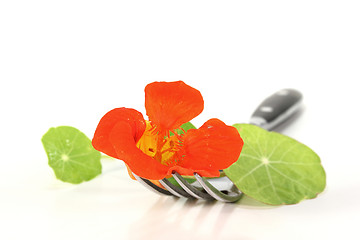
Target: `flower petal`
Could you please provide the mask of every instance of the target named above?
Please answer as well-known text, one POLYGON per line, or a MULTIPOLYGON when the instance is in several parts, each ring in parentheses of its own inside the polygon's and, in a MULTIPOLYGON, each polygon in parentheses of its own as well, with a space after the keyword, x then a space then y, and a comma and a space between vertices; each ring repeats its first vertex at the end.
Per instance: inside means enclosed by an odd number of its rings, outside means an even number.
POLYGON ((142 152, 139 148, 136 147, 136 142, 133 134, 133 130, 130 124, 126 122, 120 121, 113 127, 109 135, 109 139, 119 159, 123 160, 125 162, 132 172, 141 177, 151 180, 158 180, 164 178, 167 174, 169 167, 161 164, 157 161, 151 157, 142 152))
POLYGON ((115 158, 118 158, 117 154, 113 146, 109 140, 109 135, 115 125, 119 122, 124 122, 129 124, 132 130, 131 134, 133 137, 136 143, 140 138, 144 132, 146 127, 146 123, 141 113, 133 109, 125 108, 117 108, 110 111, 103 116, 98 125, 93 138, 92 143, 95 149, 115 158))
POLYGON ((185 153, 184 159, 178 164, 182 167, 192 169, 196 171, 200 170, 212 172, 215 170, 225 169, 238 160, 243 145, 243 141, 240 136, 236 128, 227 125, 218 119, 210 119, 198 129, 192 129, 185 133, 183 143, 183 148, 185 153))
POLYGON ((218 170, 202 170, 189 168, 185 168, 178 165, 175 165, 169 169, 168 174, 169 175, 173 173, 173 171, 175 171, 181 175, 186 176, 193 176, 193 175, 195 172, 199 174, 200 176, 205 177, 219 177, 220 175, 220 171, 218 170))
POLYGON ((178 128, 184 123, 189 121, 201 113, 204 107, 204 102, 201 93, 197 90, 187 85, 181 81, 174 82, 154 82, 147 85, 145 89, 145 103, 146 113, 148 116, 150 121, 156 125, 160 131, 164 131, 164 132, 178 128))

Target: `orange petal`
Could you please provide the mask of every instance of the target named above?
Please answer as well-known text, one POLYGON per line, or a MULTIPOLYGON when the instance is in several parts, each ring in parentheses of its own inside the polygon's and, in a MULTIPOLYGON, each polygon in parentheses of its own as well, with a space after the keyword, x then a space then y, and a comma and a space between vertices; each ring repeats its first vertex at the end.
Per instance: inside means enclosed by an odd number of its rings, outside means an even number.
POLYGON ((109 135, 109 140, 112 145, 116 153, 118 158, 122 160, 126 163, 133 173, 141 177, 151 180, 157 180, 161 179, 165 177, 168 171, 169 167, 161 164, 157 161, 151 157, 142 152, 139 148, 136 147, 136 143, 132 127, 129 123, 123 121, 119 121, 112 129, 109 135))
POLYGON ((131 179, 136 180, 136 179, 133 174, 131 170, 127 164, 125 164, 128 172, 128 176, 129 175, 131 179))
POLYGON ((136 143, 140 138, 144 132, 146 127, 146 123, 141 113, 133 109, 125 108, 117 108, 110 111, 103 116, 98 125, 93 138, 92 143, 95 149, 108 155, 115 158, 118 158, 117 154, 113 146, 109 140, 109 135, 115 125, 120 122, 128 123, 132 131, 131 133, 136 143))
POLYGON ((178 164, 182 167, 198 171, 200 170, 212 172, 215 170, 220 170, 228 167, 238 160, 243 145, 243 141, 235 127, 228 126, 218 119, 210 119, 198 129, 192 129, 184 134, 183 148, 185 153, 184 159, 178 164))
POLYGON ((178 128, 184 123, 189 121, 201 113, 204 107, 204 102, 201 93, 197 90, 187 85, 181 81, 177 81, 175 82, 154 82, 147 85, 145 89, 145 103, 146 113, 148 116, 150 121, 156 125, 160 131, 164 132, 178 128))

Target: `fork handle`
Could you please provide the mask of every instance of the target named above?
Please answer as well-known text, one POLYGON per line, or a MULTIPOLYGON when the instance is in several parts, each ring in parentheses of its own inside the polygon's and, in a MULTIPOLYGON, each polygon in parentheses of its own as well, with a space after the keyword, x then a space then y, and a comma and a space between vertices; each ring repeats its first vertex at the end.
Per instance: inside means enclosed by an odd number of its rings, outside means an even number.
POLYGON ((250 123, 261 127, 268 130, 271 130, 287 119, 297 111, 301 108, 302 95, 299 91, 292 89, 284 89, 275 93, 264 100, 253 113, 250 119, 250 123))

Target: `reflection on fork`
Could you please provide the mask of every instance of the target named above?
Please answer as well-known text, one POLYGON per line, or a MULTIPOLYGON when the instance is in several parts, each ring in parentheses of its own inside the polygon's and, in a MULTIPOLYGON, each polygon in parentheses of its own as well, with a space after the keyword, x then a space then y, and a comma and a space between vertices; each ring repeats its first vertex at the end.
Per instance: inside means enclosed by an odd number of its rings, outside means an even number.
POLYGON ((150 189, 160 194, 169 195, 173 195, 179 197, 192 198, 204 200, 217 200, 225 202, 233 202, 237 201, 241 198, 242 194, 236 187, 231 180, 226 177, 214 178, 208 179, 202 178, 199 174, 195 173, 194 174, 196 181, 191 184, 179 174, 177 172, 173 172, 172 176, 173 176, 175 180, 181 187, 175 185, 165 178, 159 181, 164 188, 159 187, 150 181, 133 174, 136 179, 145 186, 150 189))

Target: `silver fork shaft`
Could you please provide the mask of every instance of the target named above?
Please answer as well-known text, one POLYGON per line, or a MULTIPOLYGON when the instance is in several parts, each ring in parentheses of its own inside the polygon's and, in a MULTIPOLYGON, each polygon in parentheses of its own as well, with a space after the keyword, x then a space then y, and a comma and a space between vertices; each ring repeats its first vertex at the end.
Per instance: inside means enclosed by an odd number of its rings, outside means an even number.
POLYGON ((132 173, 134 177, 135 177, 137 181, 150 190, 159 194, 168 195, 173 195, 173 194, 166 190, 156 185, 150 181, 146 179, 142 178, 138 176, 133 173, 132 173))
POLYGON ((187 182, 181 175, 176 172, 175 171, 172 175, 174 178, 185 191, 189 194, 195 198, 199 199, 208 200, 213 200, 214 198, 210 195, 207 193, 200 190, 198 189, 200 188, 195 187, 187 182))
POLYGON ((199 174, 195 173, 194 174, 194 175, 197 180, 208 193, 215 199, 219 201, 226 202, 234 202, 238 201, 242 196, 244 194, 240 191, 233 185, 232 191, 228 191, 228 194, 226 194, 220 191, 211 184, 204 178, 202 178, 199 174))
POLYGON ((178 197, 193 198, 193 196, 185 191, 181 188, 174 185, 168 180, 165 178, 159 181, 169 192, 178 197))

